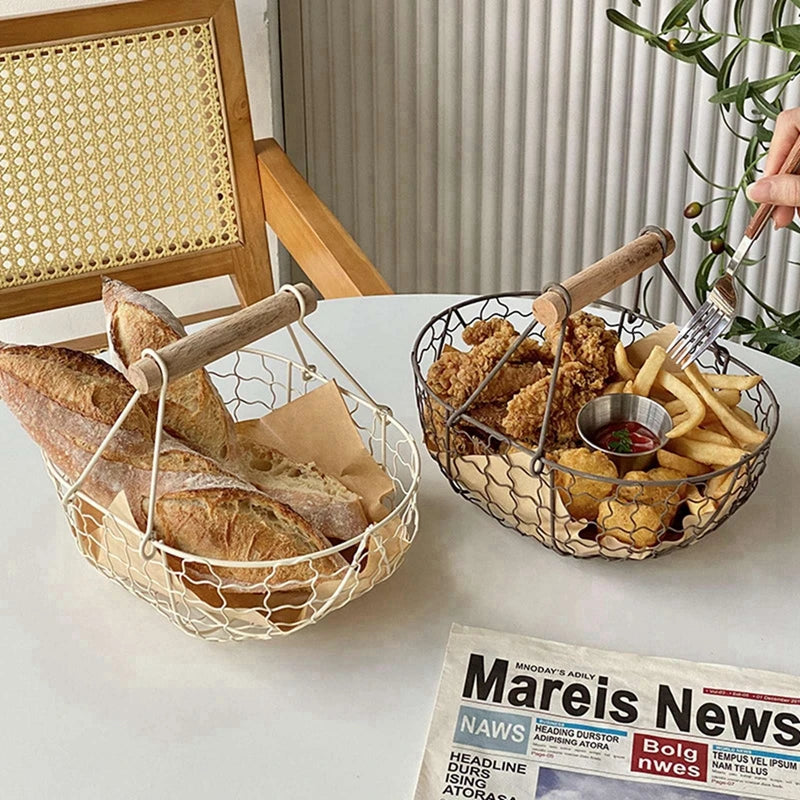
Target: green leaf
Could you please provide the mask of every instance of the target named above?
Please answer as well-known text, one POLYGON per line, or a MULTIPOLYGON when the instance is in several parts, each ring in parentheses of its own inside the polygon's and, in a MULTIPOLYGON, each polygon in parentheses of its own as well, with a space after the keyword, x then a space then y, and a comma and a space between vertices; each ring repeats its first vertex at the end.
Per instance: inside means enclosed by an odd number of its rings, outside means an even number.
POLYGON ((692 7, 696 4, 697 0, 680 0, 665 17, 662 23, 660 32, 663 34, 673 30, 677 25, 678 20, 687 16, 692 7))
POLYGON ((709 277, 711 270, 716 259, 716 254, 710 253, 702 261, 697 271, 695 278, 695 292, 697 297, 700 302, 704 302, 708 292, 710 290, 709 277))
POLYGON ((779 325, 788 333, 794 335, 800 334, 800 310, 799 310, 785 316, 780 320, 779 325))
POLYGON ((745 79, 742 83, 739 84, 735 98, 735 105, 740 115, 744 116, 745 113, 744 108, 744 103, 749 94, 750 90, 749 80, 745 79))
POLYGON ((713 229, 702 230, 700 224, 695 222, 692 226, 692 230, 704 241, 709 241, 714 238, 721 235, 727 227, 724 222, 713 229))
POLYGON ((748 43, 745 41, 741 41, 726 55, 721 63, 717 77, 717 88, 719 93, 728 87, 731 73, 734 65, 738 57, 746 47, 748 43))
POLYGON ((755 170, 758 159, 758 152, 760 148, 760 140, 756 134, 749 141, 748 146, 745 152, 743 162, 743 179, 747 184, 751 183, 756 179, 755 170))
POLYGON ((703 39, 699 39, 693 42, 686 44, 680 42, 677 46, 677 52, 686 56, 694 56, 699 53, 718 43, 722 38, 721 34, 716 34, 703 39))
POLYGON ((773 135, 773 131, 767 128, 761 123, 759 123, 756 128, 756 132, 755 134, 760 142, 765 143, 771 142, 773 135))
POLYGON ((776 1, 772 11, 772 24, 775 34, 775 40, 778 45, 782 47, 785 46, 783 44, 781 30, 781 23, 784 9, 786 4, 786 0, 778 0, 776 1))
POLYGON ((782 110, 782 104, 779 99, 772 101, 768 101, 760 92, 752 91, 751 98, 757 110, 761 112, 766 117, 772 120, 776 119, 778 115, 782 110))
POLYGON ((733 12, 735 29, 737 34, 742 35, 743 30, 742 17, 744 4, 747 0, 736 0, 733 12))
POLYGON ((753 336, 753 341, 761 344, 776 345, 796 345, 800 344, 800 339, 785 333, 770 328, 764 327, 756 331, 753 336))
POLYGON ((746 78, 742 83, 729 86, 722 90, 721 90, 714 94, 709 98, 709 102, 718 104, 721 103, 728 103, 736 100, 737 97, 742 90, 743 85, 745 87, 744 91, 746 92, 749 87, 749 82, 746 78))
POLYGON ((752 82, 751 86, 759 92, 763 92, 787 82, 797 76, 798 72, 795 70, 791 70, 780 74, 763 79, 757 80, 752 82))
POLYGON ((606 12, 607 17, 612 23, 629 32, 643 37, 648 41, 654 37, 654 33, 638 24, 628 17, 614 9, 608 9, 606 12))
POLYGON ((703 53, 699 52, 694 56, 699 67, 705 72, 715 78, 718 76, 718 69, 710 59, 703 53))
POLYGON ((796 52, 800 52, 800 25, 790 25, 788 26, 781 26, 765 33, 762 37, 762 41, 773 44, 777 44, 785 49, 796 52))
POLYGON ((621 428, 613 433, 609 441, 609 449, 618 453, 633 453, 633 448, 632 441, 630 432, 626 428, 621 428))
POLYGON ((751 333, 755 330, 754 323, 745 317, 736 316, 728 332, 728 336, 739 336, 751 333))
POLYGON ((791 362, 795 362, 800 356, 800 340, 795 340, 795 344, 786 343, 779 345, 770 351, 770 355, 791 362))
POLYGON ((735 191, 737 187, 733 186, 726 186, 715 183, 705 176, 696 165, 687 151, 683 151, 691 169, 706 183, 715 188, 725 191, 735 191))

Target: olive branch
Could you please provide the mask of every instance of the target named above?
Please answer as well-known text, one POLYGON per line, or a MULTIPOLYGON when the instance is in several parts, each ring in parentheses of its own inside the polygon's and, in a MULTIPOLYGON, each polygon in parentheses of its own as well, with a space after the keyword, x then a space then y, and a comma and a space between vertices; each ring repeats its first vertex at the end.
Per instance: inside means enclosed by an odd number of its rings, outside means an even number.
MULTIPOLYGON (((752 214, 756 207, 745 195, 745 188, 757 178, 757 168, 769 149, 774 121, 783 108, 782 97, 787 87, 800 73, 800 24, 785 24, 787 16, 800 13, 800 0, 776 0, 772 4, 770 29, 757 37, 744 30, 743 13, 746 0, 736 0, 733 12, 733 30, 716 30, 708 23, 704 11, 713 0, 680 0, 665 16, 658 31, 650 30, 615 9, 605 12, 611 22, 679 61, 692 65, 716 79, 716 91, 708 100, 718 108, 724 124, 733 136, 747 143, 740 178, 734 185, 722 185, 710 180, 686 152, 688 167, 718 193, 707 203, 689 202, 684 210, 686 219, 698 219, 692 225, 693 232, 708 244, 709 252, 702 260, 695 276, 695 292, 701 303, 725 265, 724 254, 733 255, 733 247, 729 244, 728 229, 736 203, 746 203, 752 214), (771 75, 747 77, 735 84, 732 76, 736 63, 749 48, 777 48, 787 55, 781 72, 771 75), (731 123, 734 114, 742 121, 738 126, 731 123), (711 207, 719 202, 721 211, 711 207)), ((800 310, 784 313, 772 307, 737 278, 743 290, 753 299, 759 310, 754 320, 738 315, 726 337, 741 337, 742 343, 794 363, 800 363, 800 310)), ((800 227, 793 221, 789 227, 795 233, 800 233, 800 227)), ((744 264, 753 265, 763 259, 747 259, 744 264)), ((641 0, 631 0, 634 6, 641 6, 641 0)))

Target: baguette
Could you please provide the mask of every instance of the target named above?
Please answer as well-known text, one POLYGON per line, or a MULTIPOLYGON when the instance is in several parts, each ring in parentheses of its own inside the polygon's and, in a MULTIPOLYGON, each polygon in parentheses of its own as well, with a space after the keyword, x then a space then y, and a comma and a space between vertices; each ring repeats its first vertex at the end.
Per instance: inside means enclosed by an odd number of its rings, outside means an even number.
MULTIPOLYGON (((230 560, 272 560, 307 555, 329 547, 331 543, 311 528, 298 514, 167 434, 162 441, 154 523, 157 536, 166 544, 200 557, 230 560)), ((33 438, 70 482, 79 476, 134 391, 122 375, 106 363, 82 353, 54 347, 6 346, 0 348, 0 395, 33 438)), ((136 524, 145 529, 154 433, 152 409, 147 409, 148 398, 141 398, 87 478, 84 491, 102 505, 107 505, 121 491, 127 495, 136 524)), ((218 577, 243 585, 268 580, 271 584, 313 580, 317 575, 330 575, 347 566, 343 557, 335 554, 276 569, 214 568, 218 577)), ((204 567, 187 560, 187 569, 208 574, 204 567)))
POLYGON ((289 506, 309 522, 317 532, 329 539, 348 540, 364 531, 368 523, 359 496, 345 487, 340 481, 322 473, 312 464, 301 464, 288 458, 277 450, 256 442, 244 436, 239 437, 240 475, 269 497, 289 506))
MULTIPOLYGON (((334 478, 323 474, 312 465, 295 462, 278 451, 256 443, 243 436, 236 437, 232 419, 204 369, 200 369, 169 384, 165 414, 165 429, 191 447, 219 461, 270 497, 289 506, 312 525, 318 533, 327 539, 348 540, 365 530, 367 522, 359 497, 334 478)), ((166 306, 156 299, 119 281, 103 278, 103 295, 110 349, 124 369, 138 359, 145 348, 158 349, 179 339, 186 334, 183 326, 166 306)))
MULTIPOLYGON (((103 277, 103 300, 105 311, 110 354, 113 362, 123 371, 140 358, 143 350, 149 348, 157 350, 182 338, 186 333, 182 324, 165 305, 155 298, 121 282, 103 277)), ((205 370, 201 368, 170 383, 167 389, 164 422, 164 429, 194 449, 221 462, 233 459, 236 439, 233 419, 228 412, 222 399, 205 370)))

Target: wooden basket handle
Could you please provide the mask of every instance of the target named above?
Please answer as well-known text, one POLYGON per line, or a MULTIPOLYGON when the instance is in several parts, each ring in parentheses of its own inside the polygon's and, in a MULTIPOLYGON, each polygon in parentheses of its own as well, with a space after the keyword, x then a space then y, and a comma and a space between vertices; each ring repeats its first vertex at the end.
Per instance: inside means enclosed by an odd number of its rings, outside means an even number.
MULTIPOLYGON (((663 230, 666 252, 662 247, 662 237, 656 232, 647 232, 564 281, 562 285, 570 296, 570 314, 575 312, 597 300, 673 252, 675 248, 674 238, 668 231, 663 230)), ((567 304, 561 294, 554 290, 549 290, 536 299, 533 304, 534 315, 541 324, 547 326, 561 323, 568 313, 567 304)))
MULTIPOLYGON (((170 382, 237 350, 300 319, 301 309, 297 298, 290 291, 282 291, 244 308, 221 321, 189 335, 157 351, 167 369, 170 382)), ((127 373, 128 380, 141 394, 148 394, 159 389, 162 384, 162 373, 156 361, 149 357, 144 357, 129 366, 127 373)), ((301 283, 295 286, 304 299, 306 315, 314 311, 317 305, 316 295, 309 286, 301 283)))

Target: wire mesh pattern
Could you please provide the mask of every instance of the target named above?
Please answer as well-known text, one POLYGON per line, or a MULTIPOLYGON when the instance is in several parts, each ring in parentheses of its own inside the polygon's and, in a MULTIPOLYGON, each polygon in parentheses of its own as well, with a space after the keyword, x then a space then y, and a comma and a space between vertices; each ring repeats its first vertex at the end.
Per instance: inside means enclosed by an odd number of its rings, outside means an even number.
MULTIPOLYGON (((539 293, 516 293, 481 297, 454 305, 430 320, 420 333, 412 353, 418 411, 427 448, 454 490, 505 526, 532 537, 559 554, 580 557, 603 557, 611 560, 651 558, 694 543, 718 527, 742 506, 755 490, 764 468, 779 417, 778 402, 765 380, 743 395, 743 403, 767 437, 762 444, 735 464, 705 475, 665 480, 606 477, 576 468, 582 464, 556 461, 550 452, 537 456, 535 443, 516 441, 470 415, 470 408, 459 418, 452 417, 457 410, 439 398, 426 384, 427 369, 449 347, 460 345, 462 331, 476 321, 503 317, 521 331, 533 321, 532 301, 539 293)), ((663 326, 645 315, 602 300, 596 304, 597 310, 626 346, 663 326)), ((699 366, 708 371, 753 374, 752 370, 722 347, 700 359, 699 366)), ((536 323, 530 337, 543 342, 543 328, 536 323)))
POLYGON ((234 189, 211 25, 199 23, 19 50, 0 51, 0 199, 6 212, 0 218, 0 289, 232 245, 240 240, 234 189))
MULTIPOLYGON (((68 521, 80 553, 101 573, 143 600, 188 634, 215 641, 263 639, 286 635, 311 624, 363 594, 388 577, 400 566, 418 528, 417 491, 420 458, 412 437, 390 414, 341 388, 349 414, 366 447, 393 482, 394 493, 385 501, 387 516, 351 540, 308 555, 267 562, 235 562, 201 558, 154 541, 155 557, 146 561, 139 552, 143 534, 114 510, 102 507, 80 491, 66 506, 68 521), (341 553, 346 563, 334 572, 316 567, 333 552, 341 553), (228 578, 230 568, 252 569, 253 580, 246 585, 228 578), (281 570, 303 563, 308 579, 287 580, 281 570)), ((318 373, 279 356, 245 348, 217 364, 212 376, 236 421, 260 417, 328 381, 318 373)), ((44 459, 60 499, 64 497, 71 483, 44 459)))

